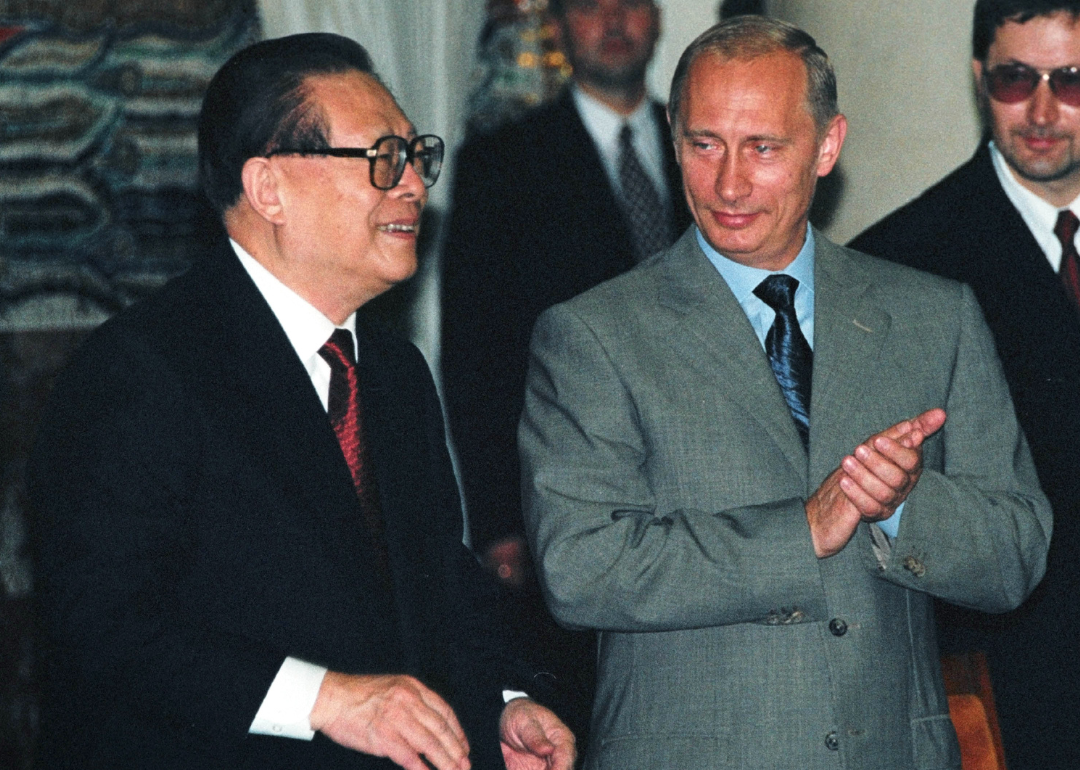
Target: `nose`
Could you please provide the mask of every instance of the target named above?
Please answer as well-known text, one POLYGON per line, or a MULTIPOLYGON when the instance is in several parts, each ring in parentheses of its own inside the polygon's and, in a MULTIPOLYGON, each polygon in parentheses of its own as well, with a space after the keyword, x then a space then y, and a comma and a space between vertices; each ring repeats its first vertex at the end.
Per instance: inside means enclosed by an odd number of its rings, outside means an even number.
POLYGON ((1029 100, 1028 107, 1028 119, 1035 126, 1046 126, 1051 125, 1057 121, 1059 112, 1059 105, 1057 97, 1052 94, 1047 76, 1043 76, 1029 100))
POLYGON ((716 185, 717 194, 723 202, 733 204, 748 196, 753 188, 746 170, 737 153, 727 152, 720 162, 717 174, 716 185))
POLYGON ((426 199, 427 191, 421 178, 412 163, 406 163, 404 171, 400 180, 396 186, 389 191, 393 194, 410 199, 426 199))

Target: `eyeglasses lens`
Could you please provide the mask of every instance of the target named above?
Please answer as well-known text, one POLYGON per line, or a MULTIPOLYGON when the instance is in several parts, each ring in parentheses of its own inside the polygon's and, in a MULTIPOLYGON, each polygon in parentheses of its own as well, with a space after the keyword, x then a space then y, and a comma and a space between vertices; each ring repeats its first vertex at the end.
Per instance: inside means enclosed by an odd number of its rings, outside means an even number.
POLYGON ((413 167, 422 180, 426 187, 431 187, 437 180, 441 171, 444 149, 443 141, 439 137, 432 135, 422 135, 414 139, 410 147, 410 151, 413 167))
POLYGON ((386 190, 393 188, 400 180, 406 163, 407 147, 405 140, 396 136, 387 136, 381 138, 375 143, 374 148, 376 153, 371 164, 371 179, 373 186, 379 189, 386 190))
POLYGON ((1051 74, 1050 81, 1051 89, 1060 101, 1070 106, 1080 107, 1080 70, 1071 67, 1056 70, 1051 74))
MULTIPOLYGON (((987 83, 989 92, 992 98, 1000 102, 1010 104, 1021 102, 1031 97, 1042 78, 1039 72, 1027 66, 1016 64, 1008 64, 995 67, 987 73, 987 83)), ((1056 98, 1066 105, 1080 108, 1080 69, 1072 67, 1064 67, 1052 71, 1049 75, 1049 86, 1056 98)))

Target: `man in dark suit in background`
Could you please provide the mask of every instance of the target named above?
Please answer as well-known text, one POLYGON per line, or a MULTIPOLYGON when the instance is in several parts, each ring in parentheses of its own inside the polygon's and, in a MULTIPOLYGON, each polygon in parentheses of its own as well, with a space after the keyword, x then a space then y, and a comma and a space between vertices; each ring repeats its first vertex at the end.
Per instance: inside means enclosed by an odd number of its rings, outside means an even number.
POLYGON ((39 573, 46 691, 39 762, 47 768, 390 768, 455 770, 502 767, 501 752, 510 769, 571 768, 574 739, 553 713, 524 697, 503 704, 502 687, 538 687, 518 672, 474 593, 477 566, 461 542, 461 512, 431 377, 416 348, 381 333, 356 314, 359 306, 414 274, 419 216, 442 163, 442 141, 417 135, 356 42, 334 35, 314 34, 261 42, 233 56, 209 85, 199 123, 199 162, 203 188, 222 216, 231 241, 162 291, 106 324, 88 340, 56 387, 28 478, 39 516, 39 573))
POLYGON ((1021 424, 1029 441, 1042 485, 1054 508, 1055 528, 1046 576, 1035 595, 1015 613, 991 618, 945 606, 939 608, 944 649, 982 648, 986 650, 1010 769, 1080 768, 1080 742, 1069 739, 1080 717, 1080 662, 1075 641, 1080 634, 1075 598, 1080 587, 1080 468, 1075 449, 1080 442, 1080 284, 1077 277, 1076 216, 1080 211, 1080 2, 1073 0, 978 0, 974 14, 973 66, 979 101, 989 131, 973 158, 919 197, 854 239, 852 247, 971 284, 994 336, 1021 424))
POLYGON ((639 259, 670 244, 689 224, 664 110, 646 94, 645 75, 660 30, 660 11, 652 0, 559 0, 551 4, 565 52, 573 66, 573 83, 554 100, 490 135, 474 136, 457 155, 452 212, 444 250, 442 320, 442 375, 452 440, 456 448, 473 545, 506 581, 520 584, 524 562, 516 426, 522 407, 528 342, 533 324, 540 312, 630 268, 639 259))

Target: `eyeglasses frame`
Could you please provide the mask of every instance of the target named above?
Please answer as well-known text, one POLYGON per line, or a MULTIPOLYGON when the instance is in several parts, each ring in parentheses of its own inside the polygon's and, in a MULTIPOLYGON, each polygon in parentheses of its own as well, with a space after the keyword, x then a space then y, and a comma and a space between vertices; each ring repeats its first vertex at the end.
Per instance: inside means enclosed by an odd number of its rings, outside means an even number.
POLYGON ((442 161, 445 155, 445 141, 435 134, 422 134, 409 139, 392 134, 380 137, 370 148, 345 148, 341 147, 323 148, 294 148, 288 147, 278 148, 266 154, 267 158, 279 155, 302 155, 365 159, 369 160, 369 180, 374 188, 385 191, 391 190, 399 184, 404 174, 407 165, 412 165, 415 159, 417 147, 422 147, 424 141, 432 138, 438 141, 439 159, 439 166, 430 184, 421 175, 421 180, 426 188, 433 186, 437 181, 441 173, 442 161), (375 182, 375 165, 381 143, 391 139, 397 139, 404 143, 405 162, 401 164, 400 169, 390 186, 381 186, 375 182))

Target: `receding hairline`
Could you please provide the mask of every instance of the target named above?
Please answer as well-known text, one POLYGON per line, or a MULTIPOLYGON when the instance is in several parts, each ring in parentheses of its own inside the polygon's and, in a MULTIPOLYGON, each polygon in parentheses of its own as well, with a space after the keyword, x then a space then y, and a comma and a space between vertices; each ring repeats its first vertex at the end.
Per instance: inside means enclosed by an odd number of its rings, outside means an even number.
POLYGON ((753 51, 744 51, 734 55, 719 49, 704 49, 697 53, 689 63, 686 76, 683 82, 679 101, 680 105, 679 116, 672 116, 672 131, 676 139, 683 126, 687 93, 696 68, 702 63, 707 62, 720 66, 743 63, 747 64, 774 56, 784 56, 796 62, 801 67, 803 90, 801 104, 808 116, 812 119, 820 135, 828 126, 818 126, 810 101, 810 91, 809 70, 804 59, 800 54, 782 46, 773 46, 769 50, 753 51))

